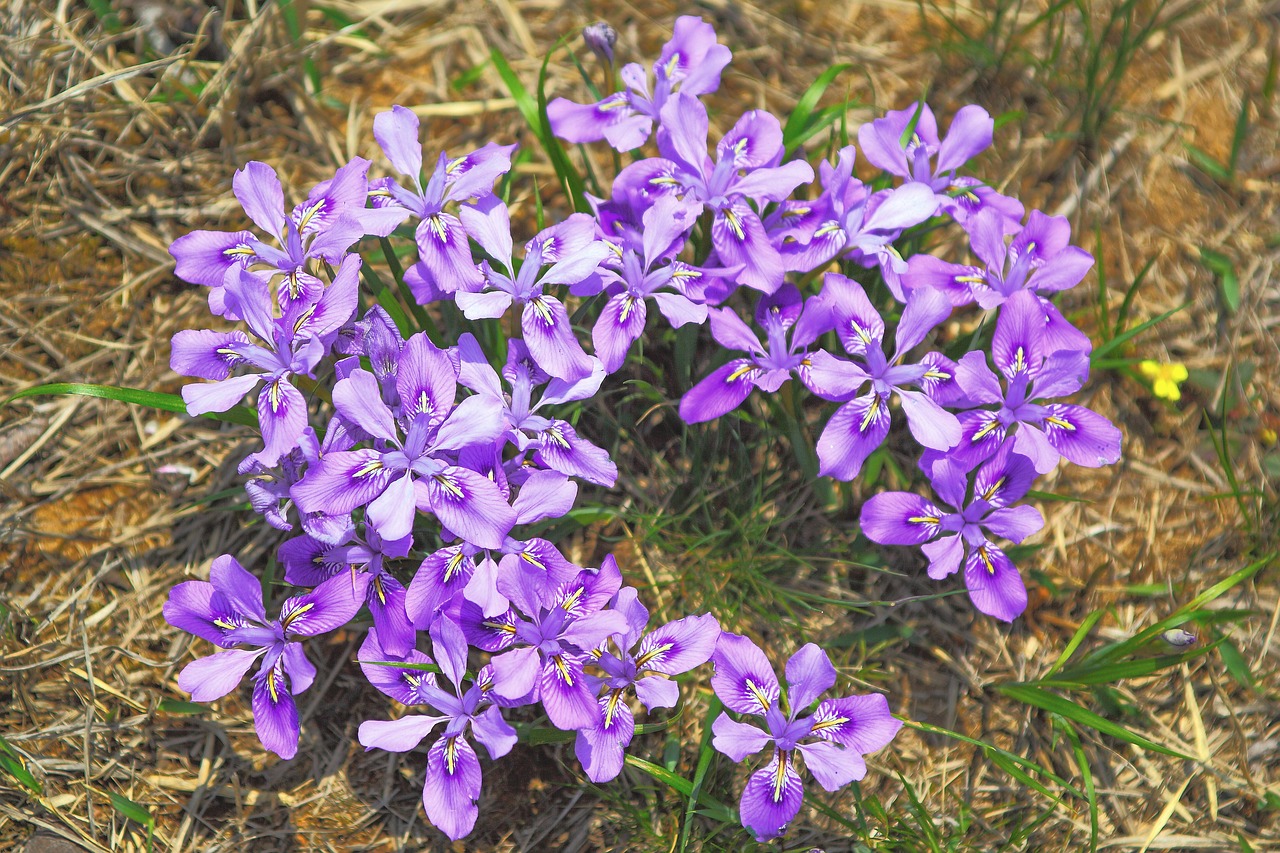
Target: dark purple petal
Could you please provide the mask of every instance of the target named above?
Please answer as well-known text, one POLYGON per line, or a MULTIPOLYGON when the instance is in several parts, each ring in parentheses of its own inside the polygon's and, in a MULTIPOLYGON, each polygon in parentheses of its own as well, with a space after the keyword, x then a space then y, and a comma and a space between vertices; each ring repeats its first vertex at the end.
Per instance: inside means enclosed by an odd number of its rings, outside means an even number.
POLYGON ((921 496, 903 492, 882 492, 872 496, 863 504, 860 521, 862 532, 872 541, 882 544, 905 545, 919 545, 929 541, 937 534, 943 513, 921 496))
POLYGON ((635 655, 637 668, 642 671, 650 671, 673 675, 679 674, 701 665, 711 658, 721 632, 717 619, 710 613, 694 616, 689 616, 667 623, 645 636, 637 647, 635 655))
POLYGON ((188 282, 216 288, 222 285, 226 271, 233 265, 245 266, 256 258, 251 243, 256 237, 249 231, 230 232, 197 230, 176 239, 169 247, 169 252, 176 262, 175 275, 188 282))
POLYGON ((573 427, 565 421, 553 420, 538 436, 540 443, 535 457, 540 464, 569 476, 579 477, 595 484, 612 487, 617 477, 617 467, 605 450, 578 436, 573 427))

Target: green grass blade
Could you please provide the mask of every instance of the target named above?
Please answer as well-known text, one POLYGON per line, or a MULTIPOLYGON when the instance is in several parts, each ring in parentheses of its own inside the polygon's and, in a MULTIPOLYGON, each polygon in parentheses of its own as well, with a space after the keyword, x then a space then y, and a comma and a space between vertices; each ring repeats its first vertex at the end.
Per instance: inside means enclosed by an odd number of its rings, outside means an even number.
POLYGON ((705 778, 715 754, 711 741, 713 734, 710 722, 720 715, 723 706, 718 698, 713 693, 704 721, 702 738, 699 747, 699 759, 695 769, 687 808, 685 814, 677 850, 683 853, 687 850, 692 826, 692 820, 696 812, 705 778))
POLYGON ((816 105, 829 86, 838 75, 852 67, 850 63, 841 63, 828 67, 802 95, 788 118, 783 130, 783 142, 788 155, 802 141, 801 136, 808 126, 816 105))
POLYGON ((150 827, 154 826, 155 818, 145 807, 125 796, 115 792, 108 792, 108 796, 112 806, 115 810, 127 818, 143 826, 150 827))
POLYGON ((30 773, 22 762, 19 755, 1 735, 0 738, 0 769, 12 776, 21 784, 35 794, 40 795, 44 792, 40 782, 30 773))
POLYGON ((1070 699, 1038 687, 1016 684, 996 685, 997 690, 1007 696, 1023 703, 1061 716, 1078 724, 1098 731, 1148 750, 1190 761, 1193 757, 1155 742, 1124 727, 1082 706, 1070 699))
MULTIPOLYGON (((1053 781, 1069 793, 1082 799, 1084 795, 1069 782, 1033 761, 988 743, 936 725, 910 720, 903 720, 904 726, 921 731, 945 736, 977 747, 993 762, 1006 762, 1024 771, 1028 770, 1053 781)), ((1040 783, 1029 778, 1019 779, 1050 799, 1056 799, 1057 795, 1051 792, 1040 783)))
POLYGON ((1071 744, 1073 753, 1080 772, 1089 809, 1090 821, 1090 853, 1097 851, 1099 828, 1099 814, 1097 796, 1090 764, 1077 732, 1067 721, 1061 719, 1060 724, 1071 744))
POLYGON ((1119 334, 1096 348, 1091 355, 1090 360, 1091 364, 1095 364, 1105 356, 1122 346, 1133 338, 1185 309, 1190 306, 1191 302, 1186 302, 1157 316, 1119 334))
MULTIPOLYGON (((106 399, 144 406, 163 411, 186 414, 186 405, 181 396, 172 394, 116 386, 78 383, 55 383, 26 389, 15 394, 0 404, 0 409, 17 400, 34 396, 83 396, 106 399)), ((224 422, 258 428, 258 419, 255 411, 243 405, 219 413, 211 412, 202 416, 224 422)))
MULTIPOLYGON (((693 783, 681 776, 662 767, 627 753, 625 763, 649 775, 656 780, 662 782, 688 798, 694 795, 693 783)), ((704 793, 699 793, 699 800, 704 806, 700 813, 726 823, 735 823, 738 818, 735 810, 704 793)))
POLYGON ((1046 673, 1046 678, 1062 668, 1079 647, 1088 634, 1105 613, 1101 610, 1095 610, 1088 614, 1058 658, 1046 673))

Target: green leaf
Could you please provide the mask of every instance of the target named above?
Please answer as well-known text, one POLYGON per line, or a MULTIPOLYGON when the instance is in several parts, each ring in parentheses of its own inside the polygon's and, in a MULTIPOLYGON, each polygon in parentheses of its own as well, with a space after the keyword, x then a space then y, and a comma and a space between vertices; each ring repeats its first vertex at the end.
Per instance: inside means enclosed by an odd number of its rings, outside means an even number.
POLYGON ((1058 719, 1058 723, 1064 730, 1071 745, 1085 788, 1086 799, 1088 803, 1090 816, 1090 853, 1097 850, 1099 827, 1099 812, 1095 786, 1090 764, 1077 732, 1067 721, 1058 719))
POLYGON ((783 141, 788 155, 801 141, 801 135, 807 127, 817 103, 836 76, 852 67, 848 62, 831 66, 819 76, 800 98, 788 119, 783 131, 783 141))
POLYGON ((1238 278, 1233 264, 1229 257, 1211 249, 1200 247, 1200 259, 1203 265, 1217 276, 1219 283, 1219 288, 1223 303, 1229 311, 1234 312, 1239 309, 1241 299, 1238 278))
MULTIPOLYGON (((677 791, 687 797, 692 797, 694 793, 693 783, 683 777, 660 766, 630 754, 624 756, 625 763, 647 774, 677 791)), ((717 800, 705 794, 699 794, 699 803, 704 806, 700 813, 726 823, 733 823, 737 821, 737 812, 717 800)))
POLYGON ((996 685, 997 690, 1007 696, 1028 705, 1057 714, 1080 725, 1094 729, 1147 750, 1187 760, 1194 760, 1193 757, 1164 746, 1132 731, 1090 710, 1067 698, 1039 687, 1016 684, 996 685))
POLYGON ((1229 167, 1221 163, 1211 155, 1189 142, 1184 144, 1189 158, 1195 166, 1211 178, 1221 183, 1226 184, 1231 182, 1232 174, 1229 167))
POLYGON ((1239 649, 1230 639, 1222 638, 1218 647, 1219 654, 1228 673, 1240 684, 1245 687, 1256 690, 1257 685, 1247 661, 1239 649))
POLYGON ((716 719, 722 710, 722 704, 717 696, 713 694, 703 721, 703 731, 699 749, 699 759, 695 769, 694 776, 688 796, 689 800, 679 840, 678 850, 682 853, 687 849, 692 827, 692 818, 697 810, 705 777, 715 753, 711 743, 713 728, 709 721, 716 719))
POLYGON ((1091 365, 1099 363, 1102 358, 1143 332, 1153 327, 1190 306, 1190 301, 1175 308, 1169 310, 1124 332, 1119 334, 1097 347, 1090 356, 1091 365))
POLYGON ((167 713, 185 715, 196 715, 207 713, 210 709, 209 705, 204 704, 168 698, 164 698, 158 703, 157 710, 167 713))
POLYGON ((108 792, 109 799, 114 809, 127 818, 149 828, 154 827, 155 818, 146 808, 125 796, 115 792, 108 792))
MULTIPOLYGON (((1057 783, 1074 796, 1083 798, 1083 794, 1067 781, 1035 762, 988 743, 939 726, 907 719, 902 721, 906 727, 934 734, 939 734, 978 747, 987 758, 1008 771, 1009 766, 1016 767, 1019 771, 1030 770, 1057 783)), ((1016 778, 1050 799, 1057 799, 1057 795, 1050 791, 1041 783, 1024 773, 1016 778)))
POLYGON ((1061 669, 1078 648, 1092 629, 1105 613, 1101 610, 1096 610, 1089 613, 1083 621, 1059 657, 1046 673, 1046 678, 1061 669))
POLYGON ((32 792, 38 795, 43 794, 43 788, 40 782, 27 769, 22 762, 20 756, 4 738, 0 735, 0 769, 12 776, 21 784, 32 792))
MULTIPOLYGON (((139 405, 164 411, 186 414, 186 405, 181 396, 172 394, 116 386, 78 383, 54 383, 25 389, 13 395, 0 404, 0 409, 16 400, 39 395, 60 396, 75 395, 107 399, 139 405)), ((202 416, 224 422, 258 428, 257 412, 244 405, 219 413, 210 412, 202 416)))

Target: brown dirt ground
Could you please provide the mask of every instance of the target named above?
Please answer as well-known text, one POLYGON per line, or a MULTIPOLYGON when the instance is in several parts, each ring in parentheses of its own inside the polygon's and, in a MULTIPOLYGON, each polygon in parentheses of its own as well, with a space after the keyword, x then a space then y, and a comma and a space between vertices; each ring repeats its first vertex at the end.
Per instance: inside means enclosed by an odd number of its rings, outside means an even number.
MULTIPOLYGON (((193 227, 239 227, 229 179, 240 163, 266 159, 297 189, 357 152, 380 162, 369 131, 374 114, 395 102, 423 106, 434 145, 456 151, 492 137, 530 140, 492 67, 456 92, 449 83, 500 48, 530 84, 549 45, 603 14, 619 28, 621 57, 655 56, 676 14, 693 11, 713 21, 736 57, 717 100, 722 122, 747 106, 786 110, 831 62, 853 62, 846 94, 876 108, 898 108, 924 90, 943 115, 970 101, 1022 116, 1002 127, 981 168, 1036 207, 1069 215, 1080 243, 1099 252, 1112 307, 1147 261, 1156 259, 1132 306, 1137 322, 1184 304, 1188 307, 1124 348, 1123 356, 1184 361, 1194 374, 1177 405, 1157 400, 1133 376, 1100 372, 1080 401, 1114 419, 1126 431, 1125 461, 1109 470, 1064 469, 1043 488, 1090 501, 1048 504, 1028 617, 1008 630, 947 599, 909 606, 891 618, 918 628, 912 644, 855 662, 863 678, 887 690, 896 711, 1016 750, 1079 784, 1081 771, 1045 716, 995 694, 992 683, 1042 675, 1088 613, 1105 608, 1099 636, 1123 639, 1275 546, 1280 292, 1271 278, 1279 253, 1276 73, 1280 10, 1263 0, 1174 0, 1114 87, 1108 118, 1084 145, 1072 140, 1089 59, 1078 16, 1058 32, 1033 22, 1042 2, 918 5, 906 0, 609 4, 555 0, 331 2, 369 37, 335 30, 312 8, 304 47, 289 40, 277 5, 121 0, 126 29, 109 35, 83 3, 10 0, 0 12, 0 397, 43 382, 98 382, 176 391, 182 382, 166 368, 171 334, 205 324, 204 295, 174 279, 166 245, 193 227), (1244 100, 1251 120, 1234 181, 1219 183, 1192 164, 1188 144, 1225 161, 1244 100), (1225 254, 1239 275, 1240 308, 1227 310, 1202 250, 1225 254), (152 9, 175 44, 134 74, 147 36, 137 24, 152 9), (978 44, 993 44, 1005 59, 975 65, 945 21, 948 16, 978 44), (1244 501, 1236 503, 1205 423, 1225 434, 1244 501), (322 99, 305 93, 304 54, 325 71, 322 99), (1016 11, 994 38, 984 38, 997 5, 1016 11), (1133 583, 1167 591, 1137 595, 1133 583)), ((38 397, 0 413, 0 732, 44 787, 35 797, 0 774, 0 850, 22 849, 35 832, 73 840, 87 850, 146 850, 146 834, 111 807, 109 794, 129 796, 156 816, 155 847, 174 851, 466 849, 519 850, 666 849, 680 798, 631 786, 602 809, 562 749, 521 749, 489 771, 480 827, 470 844, 447 847, 419 814, 415 762, 357 749, 354 726, 386 708, 347 666, 302 696, 303 742, 298 761, 282 764, 258 749, 246 701, 234 694, 200 717, 162 711, 190 645, 159 618, 166 591, 225 551, 262 562, 277 539, 232 511, 241 436, 209 422, 81 397, 38 397), (610 816, 635 807, 661 814, 649 837, 621 838, 610 816)), ((1099 793, 1101 839, 1112 850, 1280 849, 1280 782, 1275 570, 1270 567, 1214 605, 1254 610, 1254 617, 1224 628, 1260 680, 1255 689, 1238 685, 1215 654, 1159 678, 1120 683, 1115 698, 1148 711, 1125 724, 1199 758, 1185 763, 1094 736, 1083 740, 1099 793)), ((969 804, 968 849, 1001 848, 1011 821, 1049 806, 960 742, 906 732, 874 759, 864 790, 900 818, 909 808, 900 773, 944 828, 969 804)), ((1063 849, 1088 844, 1088 812, 1076 801, 1053 811, 1017 849, 1063 849)), ((1091 275, 1070 301, 1083 325, 1096 329, 1097 280, 1091 275)), ((862 590, 874 597, 920 593, 919 585, 875 578, 862 590)), ((351 657, 356 637, 339 635, 317 652, 335 663, 351 657)), ((576 70, 553 61, 551 90, 576 93, 576 70)), ((645 550, 623 545, 624 570, 648 569, 645 550)), ((688 555, 648 554, 660 579, 688 555)), ((1116 3, 1097 2, 1090 22, 1097 32, 1116 3)), ((1122 50, 1112 37, 1102 59, 1122 50)))

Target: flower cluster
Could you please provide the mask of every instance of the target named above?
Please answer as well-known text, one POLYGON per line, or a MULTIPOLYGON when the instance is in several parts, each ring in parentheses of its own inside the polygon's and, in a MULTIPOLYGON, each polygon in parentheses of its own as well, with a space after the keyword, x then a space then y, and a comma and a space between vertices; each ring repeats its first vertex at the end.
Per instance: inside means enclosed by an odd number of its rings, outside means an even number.
MULTIPOLYGON (((423 802, 429 819, 453 839, 471 832, 482 773, 473 740, 499 760, 517 739, 503 711, 536 704, 553 726, 573 733, 585 774, 598 783, 617 776, 636 728, 631 696, 650 711, 680 702, 675 676, 714 660, 713 686, 731 712, 763 718, 765 731, 722 715, 714 724, 714 747, 737 762, 768 745, 773 757, 742 791, 741 818, 760 839, 780 835, 802 805, 798 758, 828 791, 863 777, 863 755, 887 745, 899 728, 882 696, 819 699, 836 678, 825 652, 808 644, 788 661, 785 693, 758 647, 721 629, 713 614, 685 616, 648 631, 649 614, 610 556, 596 569, 576 565, 533 527, 572 510, 580 481, 609 488, 619 476, 614 460, 566 419, 566 405, 593 397, 647 330, 650 301, 670 326, 708 325, 722 360, 681 397, 678 412, 688 424, 718 418, 795 377, 808 392, 834 405, 816 445, 822 475, 852 480, 901 418, 921 449, 920 465, 936 496, 882 492, 863 505, 862 530, 876 543, 921 545, 935 579, 960 570, 978 610, 1011 621, 1026 605, 1022 578, 996 540, 1022 541, 1043 524, 1037 509, 1017 503, 1062 457, 1081 465, 1108 465, 1119 456, 1119 431, 1090 410, 1056 400, 1079 390, 1087 375, 1089 345, 1049 298, 1083 278, 1093 259, 1070 244, 1066 220, 1031 211, 960 170, 992 142, 993 120, 978 106, 962 108, 941 140, 931 109, 920 103, 861 127, 858 146, 881 177, 868 184, 856 178, 854 145, 818 165, 787 157, 782 122, 764 109, 748 112, 709 150, 707 110, 698 98, 715 90, 731 55, 705 21, 683 16, 650 74, 634 63, 621 68, 624 89, 588 106, 557 98, 547 106, 552 130, 570 143, 605 140, 622 152, 656 142, 656 156, 635 156, 587 213, 572 214, 516 244, 509 202, 494 189, 511 168, 513 146, 487 145, 464 156, 424 158, 417 116, 399 105, 375 117, 374 136, 399 178, 368 179, 369 161, 354 159, 287 213, 281 184, 270 166, 253 162, 236 174, 233 188, 255 230, 193 232, 171 245, 179 277, 208 288, 211 311, 248 331, 187 330, 173 337, 173 370, 205 381, 182 389, 190 414, 226 411, 254 390, 263 445, 240 466, 253 507, 272 526, 295 535, 278 548, 287 583, 304 588, 269 622, 258 582, 229 555, 215 560, 210 582, 190 581, 173 590, 163 612, 171 623, 224 649, 186 666, 178 683, 200 701, 227 695, 254 664, 254 719, 264 746, 286 759, 296 752, 301 730, 293 700, 315 677, 300 640, 338 627, 365 610, 372 625, 358 655, 368 681, 397 702, 430 712, 361 725, 361 744, 403 753, 443 727, 428 750, 423 802), (418 258, 397 283, 418 312, 449 303, 477 329, 451 340, 407 324, 395 290, 367 277, 377 303, 360 311, 361 239, 412 239, 418 258), (965 231, 976 262, 900 254, 903 236, 952 222, 965 231), (994 314, 990 347, 969 351, 942 327, 969 304, 994 314), (499 326, 511 331, 502 360, 484 346, 499 326), (588 352, 570 317, 594 317, 588 352)), ((599 29, 591 46, 611 61, 613 42, 599 29)))

